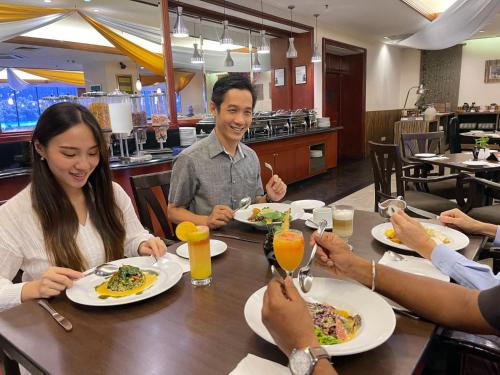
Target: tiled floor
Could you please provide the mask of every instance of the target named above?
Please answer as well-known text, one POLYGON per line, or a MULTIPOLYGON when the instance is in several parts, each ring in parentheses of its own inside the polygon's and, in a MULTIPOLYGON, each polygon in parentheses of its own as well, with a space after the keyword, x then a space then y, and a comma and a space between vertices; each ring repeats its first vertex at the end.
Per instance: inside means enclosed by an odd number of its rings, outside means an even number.
MULTIPOLYGON (((286 197, 287 200, 315 199, 323 201, 328 204, 334 202, 370 185, 374 182, 369 158, 364 160, 348 161, 339 161, 339 166, 321 175, 289 185, 286 197)), ((373 211, 373 192, 370 198, 370 203, 373 211)))

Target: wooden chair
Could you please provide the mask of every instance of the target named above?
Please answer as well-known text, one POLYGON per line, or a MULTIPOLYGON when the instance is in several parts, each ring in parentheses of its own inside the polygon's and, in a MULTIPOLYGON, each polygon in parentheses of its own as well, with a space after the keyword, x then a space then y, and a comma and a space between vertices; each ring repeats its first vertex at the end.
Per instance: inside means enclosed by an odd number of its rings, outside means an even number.
POLYGON ((382 144, 369 141, 370 156, 374 175, 375 195, 375 211, 378 211, 378 202, 401 195, 409 205, 435 214, 439 214, 443 211, 456 208, 457 204, 449 200, 423 191, 407 190, 404 189, 404 182, 419 184, 435 183, 440 181, 453 180, 457 181, 459 174, 452 174, 443 176, 417 177, 404 176, 402 172, 415 168, 419 168, 421 165, 409 165, 403 166, 399 145, 393 144, 382 144), (391 186, 392 174, 395 174, 396 180, 396 192, 393 192, 391 186))
POLYGON ((500 199, 500 183, 469 175, 464 175, 461 179, 463 184, 467 183, 470 185, 466 188, 462 187, 457 190, 460 192, 466 192, 466 198, 463 196, 459 197, 459 201, 463 207, 464 211, 470 216, 478 220, 489 223, 500 225, 500 203, 494 203, 500 199))
POLYGON ((170 185, 171 171, 161 172, 135 176, 130 177, 133 192, 139 215, 139 219, 145 228, 154 233, 153 221, 151 214, 153 214, 159 223, 165 237, 164 241, 169 245, 175 243, 175 237, 172 225, 168 219, 165 205, 162 205, 158 195, 163 196, 166 205, 168 202, 168 197, 170 185))
MULTIPOLYGON (((419 153, 429 153, 442 154, 444 150, 443 144, 445 136, 443 132, 430 132, 428 133, 407 133, 401 134, 401 140, 403 160, 406 165, 415 163, 411 161, 407 158, 419 153)), ((434 194, 449 199, 456 199, 456 181, 450 180, 433 183, 430 187, 429 184, 422 184, 416 187, 419 190, 434 194)), ((422 175, 414 177, 426 177, 434 175, 445 175, 444 167, 440 167, 437 172, 433 172, 433 167, 429 165, 425 167, 420 168, 416 171, 422 175)), ((404 175, 410 175, 407 171, 404 175)))

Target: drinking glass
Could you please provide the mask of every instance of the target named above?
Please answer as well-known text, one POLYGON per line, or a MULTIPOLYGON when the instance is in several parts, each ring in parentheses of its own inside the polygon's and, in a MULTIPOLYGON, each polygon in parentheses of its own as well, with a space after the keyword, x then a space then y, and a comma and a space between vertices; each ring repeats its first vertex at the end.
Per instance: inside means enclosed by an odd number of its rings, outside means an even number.
POLYGON ((344 240, 348 243, 349 238, 352 236, 353 232, 354 207, 349 205, 335 205, 333 209, 332 220, 333 218, 333 232, 344 240))
POLYGON ((275 256, 281 268, 285 270, 288 276, 292 277, 294 270, 301 264, 304 254, 304 240, 302 232, 292 229, 278 231, 274 236, 273 243, 275 256))
POLYGON ((197 226, 197 230, 188 234, 187 237, 191 277, 191 283, 195 286, 207 286, 211 284, 212 277, 211 276, 211 267, 210 244, 209 228, 206 226, 197 226))

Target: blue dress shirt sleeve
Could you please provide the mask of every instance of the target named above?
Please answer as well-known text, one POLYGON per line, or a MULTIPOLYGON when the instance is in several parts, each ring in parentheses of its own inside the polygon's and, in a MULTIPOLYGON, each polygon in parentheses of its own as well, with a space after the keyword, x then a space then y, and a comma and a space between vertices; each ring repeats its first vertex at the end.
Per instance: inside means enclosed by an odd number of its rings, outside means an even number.
MULTIPOLYGON (((447 245, 441 244, 434 248, 431 254, 431 260, 434 266, 460 284, 469 288, 482 290, 491 288, 500 285, 500 274, 494 275, 490 267, 481 264, 468 259, 459 253, 450 249, 447 245)), ((497 240, 499 232, 497 230, 497 240)))

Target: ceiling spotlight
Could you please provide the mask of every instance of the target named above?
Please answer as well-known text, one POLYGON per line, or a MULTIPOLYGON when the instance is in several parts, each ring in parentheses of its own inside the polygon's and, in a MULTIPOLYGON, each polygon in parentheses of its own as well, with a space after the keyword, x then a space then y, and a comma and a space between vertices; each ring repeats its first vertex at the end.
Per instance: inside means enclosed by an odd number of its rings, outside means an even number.
POLYGON ((162 94, 162 92, 161 88, 157 88, 156 91, 157 94, 162 94))
POLYGON ((228 21, 226 20, 224 20, 223 25, 223 31, 220 39, 220 43, 221 47, 227 49, 231 47, 233 43, 233 39, 231 37, 229 33, 228 26, 228 21))
POLYGON ((53 1, 51 0, 44 0, 44 3, 50 3, 53 1))
POLYGON ((173 31, 173 36, 177 38, 186 37, 190 36, 187 28, 184 23, 182 16, 182 12, 183 8, 179 6, 178 8, 177 6, 177 16, 173 31))
POLYGON ((234 66, 234 62, 231 56, 230 51, 228 48, 227 53, 224 63, 224 66, 227 67, 232 67, 234 66))

